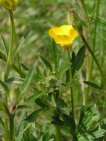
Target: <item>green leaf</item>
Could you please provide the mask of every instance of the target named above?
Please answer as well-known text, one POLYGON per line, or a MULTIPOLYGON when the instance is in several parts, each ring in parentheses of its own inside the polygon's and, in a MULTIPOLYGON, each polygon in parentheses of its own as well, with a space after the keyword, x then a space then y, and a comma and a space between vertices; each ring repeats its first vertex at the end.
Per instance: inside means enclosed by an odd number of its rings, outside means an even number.
POLYGON ((4 60, 2 61, 7 61, 7 59, 5 55, 0 51, 0 59, 4 60))
POLYGON ((84 61, 86 49, 84 45, 83 47, 81 47, 77 54, 76 59, 76 67, 75 67, 77 71, 79 70, 82 65, 84 61))
POLYGON ((83 81, 85 84, 89 86, 97 89, 101 89, 99 86, 92 82, 88 81, 83 81))
POLYGON ((8 87, 4 82, 0 80, 0 83, 4 89, 8 92, 9 92, 9 88, 8 87))
POLYGON ((10 78, 6 80, 5 79, 5 83, 10 84, 22 84, 23 80, 22 78, 10 77, 12 78, 10 78))
POLYGON ((15 48, 14 53, 13 59, 14 58, 22 47, 25 42, 28 38, 30 34, 31 33, 27 33, 24 37, 23 35, 18 46, 15 48))
POLYGON ((53 40, 52 42, 52 55, 55 66, 55 70, 57 71, 59 66, 59 55, 57 46, 55 42, 53 40))
POLYGON ((101 129, 98 130, 94 132, 85 133, 78 135, 78 141, 86 141, 84 140, 89 141, 93 141, 102 137, 103 137, 106 132, 105 130, 101 129))
POLYGON ((72 52, 72 61, 71 59, 72 67, 72 78, 74 76, 76 69, 76 56, 74 52, 72 52))
POLYGON ((27 130, 26 131, 23 135, 23 141, 37 141, 33 134, 27 130))
POLYGON ((52 71, 52 67, 48 61, 47 62, 46 58, 44 58, 41 54, 40 57, 43 62, 48 69, 50 69, 50 71, 52 71))
POLYGON ((63 76, 63 74, 67 72, 67 70, 71 67, 70 64, 65 62, 66 63, 61 63, 59 71, 59 75, 62 76, 63 76))
POLYGON ((57 108, 58 107, 62 108, 67 107, 67 105, 63 99, 61 98, 60 98, 56 99, 57 108))
POLYGON ((40 91, 36 91, 38 92, 33 92, 35 93, 26 99, 25 98, 25 102, 32 102, 33 101, 34 103, 35 100, 43 95, 44 95, 44 93, 40 91))
POLYGON ((49 107, 39 98, 35 100, 35 103, 42 108, 44 108, 49 107))
POLYGON ((8 55, 8 47, 5 40, 3 36, 1 34, 1 39, 4 47, 7 55, 8 55))
POLYGON ((31 107, 27 105, 18 105, 17 108, 17 110, 23 111, 21 110, 27 110, 31 109, 31 107))
POLYGON ((34 65, 30 70, 27 75, 22 85, 21 84, 21 89, 20 90, 22 94, 25 93, 30 86, 31 82, 32 82, 35 71, 36 67, 35 63, 34 65))
POLYGON ((92 105, 87 108, 84 106, 82 106, 80 116, 79 123, 77 127, 78 131, 81 133, 93 131, 97 128, 98 128, 100 120, 100 115, 97 111, 96 109, 96 105, 92 105))
POLYGON ((36 121, 36 120, 39 116, 44 110, 45 109, 40 109, 38 110, 37 110, 30 114, 25 120, 26 120, 31 123, 36 121))
POLYGON ((49 133, 47 132, 48 133, 44 133, 42 139, 42 141, 49 141, 50 137, 49 139, 49 133))
POLYGON ((29 71, 29 67, 22 63, 21 64, 21 65, 25 71, 29 71))

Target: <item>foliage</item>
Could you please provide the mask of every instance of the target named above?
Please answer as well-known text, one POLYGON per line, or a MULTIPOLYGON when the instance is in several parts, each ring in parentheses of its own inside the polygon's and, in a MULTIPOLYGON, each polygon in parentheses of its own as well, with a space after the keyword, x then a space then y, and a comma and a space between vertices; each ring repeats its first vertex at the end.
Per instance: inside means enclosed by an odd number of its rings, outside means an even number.
POLYGON ((40 0, 42 1, 34 0, 19 1, 20 2, 15 11, 0 8, 0 21, 1 22, 0 31, 1 38, 0 43, 0 84, 0 141, 72 141, 101 141, 106 140, 106 111, 105 113, 106 105, 106 99, 105 94, 106 90, 105 85, 106 81, 105 72, 106 61, 105 56, 106 51, 105 50, 106 43, 104 38, 106 33, 105 30, 106 25, 105 16, 105 8, 106 0, 97 0, 93 1, 87 0, 79 0, 81 1, 74 0, 70 1, 56 0, 40 0), (64 24, 72 24, 78 31, 80 36, 74 43, 71 48, 73 50, 64 50, 53 41, 51 41, 48 32, 50 27, 63 25, 64 24), (9 15, 10 17, 10 22, 7 22, 9 15))

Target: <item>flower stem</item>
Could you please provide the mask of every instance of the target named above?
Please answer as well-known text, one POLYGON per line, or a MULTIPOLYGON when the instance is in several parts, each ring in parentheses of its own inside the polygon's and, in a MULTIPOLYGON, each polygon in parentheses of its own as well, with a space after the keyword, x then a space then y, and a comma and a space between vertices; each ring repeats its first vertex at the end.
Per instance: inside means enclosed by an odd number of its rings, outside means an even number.
POLYGON ((9 135, 9 141, 14 141, 14 116, 12 114, 9 118, 9 132, 10 130, 9 135))
POLYGON ((14 20, 13 11, 11 10, 9 10, 9 13, 11 25, 11 37, 9 49, 8 54, 7 60, 6 73, 5 71, 4 79, 7 79, 9 75, 12 63, 12 52, 14 44, 14 39, 16 38, 14 32, 15 34, 15 27, 14 20))
MULTIPOLYGON (((102 79, 104 78, 104 75, 101 67, 94 53, 93 52, 93 51, 87 42, 82 34, 80 35, 84 43, 91 55, 93 60, 94 60, 100 72, 102 79)), ((86 96, 84 105, 86 105, 87 107, 88 102, 88 98, 89 90, 89 86, 86 90, 86 96)), ((90 79, 89 78, 89 80, 90 80, 90 79)))
MULTIPOLYGON (((96 35, 97 27, 97 22, 99 14, 100 6, 100 0, 95 1, 97 2, 96 9, 95 23, 94 25, 93 32, 93 36, 92 47, 92 51, 95 52, 96 42, 97 33, 96 35)), ((91 80, 92 78, 92 73, 94 65, 94 61, 95 60, 91 59, 90 73, 90 75, 89 79, 91 80)))
POLYGON ((93 51, 87 42, 82 34, 80 34, 81 37, 84 43, 91 55, 97 66, 99 70, 102 77, 104 76, 103 73, 102 69, 94 53, 93 52, 93 51))
MULTIPOLYGON (((73 89, 71 85, 70 87, 71 99, 71 104, 72 110, 73 118, 74 120, 74 102, 73 93, 73 89)), ((69 64, 71 60, 70 55, 70 50, 67 50, 69 62, 69 64)), ((70 81, 71 81, 72 77, 71 68, 71 66, 69 72, 70 81)), ((70 83, 71 83, 72 82, 70 82, 70 83)))

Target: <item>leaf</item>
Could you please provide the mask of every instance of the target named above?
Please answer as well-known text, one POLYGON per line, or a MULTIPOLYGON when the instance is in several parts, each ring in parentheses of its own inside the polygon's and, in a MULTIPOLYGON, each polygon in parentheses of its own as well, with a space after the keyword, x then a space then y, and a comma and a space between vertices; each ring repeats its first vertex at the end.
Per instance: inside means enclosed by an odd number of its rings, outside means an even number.
POLYGON ((46 58, 44 58, 41 54, 40 57, 43 62, 48 69, 50 69, 50 71, 52 71, 52 67, 48 61, 47 62, 46 58))
POLYGON ((77 54, 76 59, 76 66, 75 67, 77 71, 79 70, 82 65, 84 61, 86 49, 84 45, 83 47, 81 47, 77 54))
POLYGON ((67 107, 67 105, 63 99, 61 98, 60 98, 56 99, 57 108, 58 107, 62 108, 67 107))
POLYGON ((29 67, 22 63, 21 64, 21 65, 25 71, 29 71, 29 67))
POLYGON ((39 98, 35 100, 35 103, 41 107, 42 108, 44 108, 49 107, 39 98))
POLYGON ((33 133, 28 130, 26 130, 23 135, 23 140, 21 141, 37 141, 33 134, 33 133))
POLYGON ((99 86, 92 82, 88 81, 83 81, 85 84, 89 86, 97 89, 101 89, 99 86))
POLYGON ((34 74, 36 66, 35 63, 34 65, 30 70, 27 75, 22 85, 21 84, 21 89, 20 90, 22 94, 26 92, 30 85, 33 79, 34 74))
POLYGON ((40 109, 38 110, 37 110, 30 114, 25 120, 26 120, 31 123, 36 121, 36 120, 39 116, 44 110, 45 109, 40 109))
POLYGON ((80 135, 78 135, 78 141, 86 141, 84 140, 89 141, 93 141, 102 137, 103 137, 106 132, 105 130, 101 129, 100 129, 97 131, 88 133, 84 133, 80 135))
POLYGON ((5 55, 0 51, 0 59, 4 60, 2 61, 7 61, 7 59, 5 55))
POLYGON ((3 36, 1 34, 1 39, 4 47, 7 55, 8 55, 8 47, 5 40, 3 36))
POLYGON ((97 127, 98 128, 100 120, 100 115, 97 111, 96 109, 96 105, 92 104, 94 105, 92 105, 87 108, 84 106, 82 106, 80 116, 79 123, 77 127, 78 131, 81 133, 94 131, 97 127))
POLYGON ((50 137, 49 139, 49 133, 47 132, 48 133, 44 133, 42 139, 42 141, 49 141, 50 137))
POLYGON ((4 82, 0 80, 0 83, 4 89, 8 92, 9 92, 9 88, 8 87, 4 82))
POLYGON ((52 55, 55 66, 55 70, 57 71, 59 66, 59 58, 58 49, 56 44, 53 40, 52 42, 52 55))
POLYGON ((57 126, 62 126, 63 125, 63 121, 60 119, 58 115, 54 116, 52 116, 53 120, 52 119, 52 124, 56 125, 57 126))
POLYGON ((6 80, 5 79, 5 83, 10 84, 22 84, 23 80, 24 79, 13 77, 10 78, 6 80))
POLYGON ((27 105, 18 105, 17 108, 17 110, 21 110, 19 111, 31 109, 31 107, 27 105))
POLYGON ((15 57, 23 45, 29 36, 30 34, 28 31, 27 35, 26 33, 24 37, 23 35, 18 46, 16 47, 14 51, 14 54, 13 59, 15 57))
POLYGON ((59 71, 59 75, 62 76, 63 76, 63 74, 67 72, 67 70, 72 66, 70 64, 65 62, 65 64, 63 63, 61 63, 59 71))
POLYGON ((69 68, 66 72, 66 83, 70 82, 70 71, 69 68))
POLYGON ((74 52, 72 52, 72 61, 71 59, 72 67, 72 78, 74 76, 76 69, 76 56, 74 52))
POLYGON ((43 95, 44 95, 44 93, 40 91, 35 92, 33 95, 32 95, 26 99, 25 98, 25 102, 28 102, 35 101, 35 100, 43 95))

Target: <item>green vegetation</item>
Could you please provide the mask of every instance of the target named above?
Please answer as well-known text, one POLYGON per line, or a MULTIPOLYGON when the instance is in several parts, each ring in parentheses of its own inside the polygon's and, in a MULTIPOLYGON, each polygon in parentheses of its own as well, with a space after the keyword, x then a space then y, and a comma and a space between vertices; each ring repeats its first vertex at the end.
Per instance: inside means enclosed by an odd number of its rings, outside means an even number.
POLYGON ((106 141, 106 67, 106 38, 105 40, 106 32, 106 14, 105 10, 106 0, 41 0, 26 0, 24 1, 20 0, 15 10, 11 9, 8 10, 1 6, 1 0, 0 1, 0 51, 0 124, 0 141, 106 141), (58 27, 62 25, 72 25, 79 32, 79 36, 73 43, 69 50, 64 50, 61 46, 55 43, 49 35, 48 30, 53 27, 58 27))

